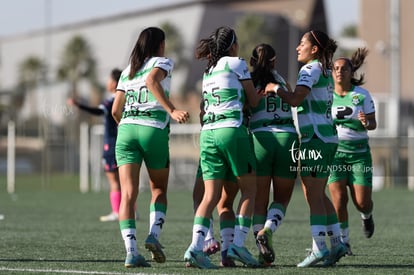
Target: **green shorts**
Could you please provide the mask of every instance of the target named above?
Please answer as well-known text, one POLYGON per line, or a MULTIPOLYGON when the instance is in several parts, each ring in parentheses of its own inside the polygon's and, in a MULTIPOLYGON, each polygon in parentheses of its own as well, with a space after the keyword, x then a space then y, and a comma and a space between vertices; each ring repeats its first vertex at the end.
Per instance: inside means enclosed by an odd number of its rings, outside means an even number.
MULTIPOLYGON (((199 160, 199 163, 196 174, 196 178, 200 178, 201 177, 202 179, 203 174, 201 169, 201 165, 199 160)), ((230 173, 229 178, 224 179, 231 182, 237 183, 237 181, 236 177, 232 174, 231 175, 230 173)))
POLYGON ((141 164, 143 160, 147 168, 154 169, 169 168, 169 129, 168 127, 161 129, 153 127, 134 124, 121 124, 118 129, 118 132, 116 144, 116 158, 118 166, 134 163, 141 164))
POLYGON ((372 187, 372 179, 373 175, 372 170, 372 160, 370 151, 366 152, 360 153, 354 153, 336 152, 334 160, 330 168, 330 175, 328 180, 328 184, 334 182, 345 179, 347 180, 347 184, 360 185, 368 187, 372 187))
POLYGON ((200 138, 200 162, 204 180, 219 179, 230 180, 234 177, 242 176, 256 169, 254 153, 251 144, 251 139, 245 126, 241 126, 238 128, 224 128, 201 131, 200 138))
POLYGON ((295 179, 297 175, 297 161, 293 158, 291 153, 297 150, 299 146, 298 136, 296 133, 282 132, 277 133, 271 132, 255 132, 253 135, 253 143, 257 166, 256 173, 257 176, 274 176, 289 179, 295 179))
POLYGON ((337 147, 337 143, 324 143, 321 139, 317 138, 312 138, 307 142, 301 143, 300 148, 295 154, 296 159, 300 159, 300 174, 302 177, 311 176, 317 178, 327 178, 330 172, 329 169, 333 161, 337 147))

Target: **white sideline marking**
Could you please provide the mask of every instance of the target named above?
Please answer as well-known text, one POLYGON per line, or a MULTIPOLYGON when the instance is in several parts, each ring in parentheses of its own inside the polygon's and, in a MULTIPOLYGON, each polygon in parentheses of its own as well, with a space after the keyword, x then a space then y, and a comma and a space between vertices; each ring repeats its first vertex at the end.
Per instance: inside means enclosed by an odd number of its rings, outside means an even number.
POLYGON ((149 273, 134 273, 114 272, 108 272, 92 271, 72 270, 68 270, 48 269, 36 269, 16 268, 12 268, 0 267, 0 271, 12 271, 29 272, 48 273, 52 272, 53 273, 59 273, 80 274, 92 274, 113 275, 131 274, 135 275, 149 275, 149 273))

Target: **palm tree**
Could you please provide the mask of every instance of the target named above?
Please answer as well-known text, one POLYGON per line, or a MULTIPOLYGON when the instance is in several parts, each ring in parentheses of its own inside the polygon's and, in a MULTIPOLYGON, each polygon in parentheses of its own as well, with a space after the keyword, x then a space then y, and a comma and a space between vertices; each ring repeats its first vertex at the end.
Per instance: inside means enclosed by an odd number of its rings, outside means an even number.
POLYGON ((57 72, 57 76, 58 80, 68 81, 70 83, 72 96, 76 97, 78 94, 78 85, 80 80, 84 78, 91 82, 93 85, 97 85, 96 68, 96 62, 93 56, 92 50, 89 44, 83 37, 78 35, 73 37, 68 43, 65 47, 63 53, 62 52, 61 64, 58 68, 57 72))
POLYGON ((350 37, 354 38, 358 37, 358 35, 357 26, 352 24, 344 27, 341 32, 341 36, 344 37, 350 37))
POLYGON ((45 79, 46 66, 42 60, 38 57, 34 56, 29 56, 21 62, 19 68, 19 72, 21 77, 19 82, 23 84, 29 88, 33 88, 37 85, 39 81, 41 81, 45 79))
POLYGON ((270 44, 275 49, 277 58, 277 63, 276 67, 281 74, 290 81, 294 81, 297 73, 297 65, 295 53, 292 54, 292 49, 296 49, 296 40, 292 46, 290 37, 295 37, 299 31, 296 27, 292 27, 288 20, 284 16, 266 15, 268 16, 251 14, 239 17, 235 24, 235 29, 238 36, 239 44, 239 56, 243 57, 248 63, 253 49, 257 44, 262 43, 270 44))
MULTIPOLYGON (((45 83, 46 79, 47 67, 43 60, 35 56, 29 56, 20 63, 19 72, 20 77, 18 81, 18 88, 15 90, 20 91, 21 96, 17 95, 16 99, 21 98, 21 102, 20 109, 24 106, 24 102, 26 102, 26 108, 31 108, 34 106, 39 106, 38 97, 33 93, 40 83, 45 83)), ((48 132, 48 123, 47 118, 43 116, 36 110, 29 109, 29 113, 31 117, 27 124, 33 126, 37 125, 37 137, 41 139, 44 143, 44 147, 41 151, 42 175, 42 185, 44 185, 47 181, 50 165, 49 161, 48 132)), ((20 130, 24 133, 24 129, 20 130)))
POLYGON ((166 44, 166 55, 172 59, 173 61, 174 59, 175 66, 173 66, 177 69, 186 64, 188 62, 187 61, 184 55, 184 45, 183 38, 177 27, 168 22, 165 22, 161 24, 161 29, 165 32, 166 36, 167 43, 166 44))
POLYGON ((39 57, 33 56, 29 56, 20 63, 19 68, 19 73, 20 77, 18 81, 18 85, 19 89, 22 93, 23 101, 21 106, 17 106, 20 110, 26 102, 26 108, 29 108, 28 113, 32 115, 39 115, 34 112, 33 108, 36 103, 34 91, 37 86, 41 82, 45 80, 46 66, 44 62, 39 57))
MULTIPOLYGON (((96 69, 96 62, 94 58, 92 49, 86 39, 79 35, 72 38, 67 44, 62 52, 61 63, 57 70, 57 76, 58 80, 69 81, 71 97, 77 98, 79 93, 78 88, 79 82, 83 79, 85 79, 91 83, 93 88, 99 87, 97 80, 96 69)), ((79 141, 79 125, 82 118, 79 116, 85 116, 81 113, 78 113, 78 115, 71 118, 69 116, 67 121, 64 125, 64 141, 67 155, 67 165, 66 169, 69 172, 75 172, 75 167, 74 166, 77 162, 77 158, 76 154, 79 141)))
POLYGON ((263 43, 267 43, 272 44, 272 40, 271 31, 266 25, 266 21, 263 16, 253 15, 247 15, 241 17, 236 21, 235 28, 238 38, 240 47, 239 50, 239 55, 247 60, 250 56, 253 48, 255 47, 258 42, 263 43))
MULTIPOLYGON (((161 29, 165 32, 166 38, 166 46, 165 53, 167 57, 171 58, 174 62, 174 67, 175 75, 182 73, 185 66, 189 63, 189 59, 185 55, 185 46, 183 37, 180 32, 178 28, 169 22, 165 22, 160 25, 161 29)), ((170 96, 176 96, 179 101, 185 100, 186 95, 185 91, 186 91, 185 86, 178 88, 178 93, 174 95, 171 94, 170 96)))
POLYGON ((349 46, 353 40, 355 45, 358 40, 358 33, 357 26, 353 24, 352 24, 344 26, 340 33, 340 38, 342 43, 339 43, 339 47, 335 54, 337 55, 335 56, 351 56, 356 49, 356 46, 351 47, 349 46))

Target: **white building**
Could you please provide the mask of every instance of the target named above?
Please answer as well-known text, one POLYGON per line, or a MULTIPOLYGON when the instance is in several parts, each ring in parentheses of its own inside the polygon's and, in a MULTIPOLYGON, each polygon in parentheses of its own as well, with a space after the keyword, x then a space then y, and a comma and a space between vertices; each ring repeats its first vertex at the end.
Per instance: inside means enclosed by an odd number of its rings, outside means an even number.
MULTIPOLYGON (((85 21, 8 37, 0 38, 0 92, 13 91, 18 83, 19 73, 19 64, 31 55, 44 60, 48 67, 48 87, 38 87, 38 95, 29 97, 29 105, 36 103, 37 107, 27 108, 25 116, 30 116, 32 112, 40 112, 46 114, 52 114, 54 121, 61 124, 66 114, 63 105, 70 89, 65 83, 56 83, 56 71, 61 62, 64 47, 70 39, 77 35, 81 36, 88 41, 98 64, 99 81, 104 84, 111 68, 118 67, 122 69, 127 66, 129 55, 141 31, 145 28, 151 26, 158 26, 168 23, 177 28, 183 40, 185 58, 190 61, 189 65, 174 71, 172 85, 172 93, 183 93, 182 89, 195 89, 205 63, 194 60, 194 49, 200 38, 208 36, 216 27, 227 25, 234 27, 236 20, 242 16, 254 14, 271 18, 279 17, 283 19, 278 21, 280 26, 274 25, 275 31, 279 28, 290 28, 288 32, 295 31, 294 42, 286 30, 277 35, 283 35, 280 40, 284 42, 282 54, 278 59, 282 70, 290 64, 290 68, 285 70, 285 74, 298 71, 296 62, 289 61, 288 50, 294 48, 299 40, 298 33, 316 25, 320 29, 326 29, 323 0, 301 0, 279 1, 260 0, 252 1, 195 0, 167 6, 136 11, 100 18, 95 18, 85 21), (281 26, 287 22, 290 26, 281 26)), ((80 90, 87 95, 90 89, 84 84, 80 90)), ((7 99, 0 97, 0 103, 8 105, 7 99)))

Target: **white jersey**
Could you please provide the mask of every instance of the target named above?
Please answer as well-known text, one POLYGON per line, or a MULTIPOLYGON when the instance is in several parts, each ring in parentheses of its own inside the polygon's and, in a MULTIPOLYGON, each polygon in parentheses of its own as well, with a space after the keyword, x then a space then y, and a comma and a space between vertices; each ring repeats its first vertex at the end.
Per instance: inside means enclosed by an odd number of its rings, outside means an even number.
POLYGON ((169 97, 170 90, 171 74, 174 65, 172 61, 165 57, 152 57, 145 61, 141 69, 135 74, 134 78, 130 80, 128 76, 130 71, 130 65, 123 71, 118 83, 117 90, 125 92, 126 101, 121 120, 119 124, 138 124, 163 129, 169 124, 170 117, 166 111, 146 86, 146 79, 153 68, 159 68, 165 71, 167 75, 161 82, 161 85, 167 97, 169 97))
POLYGON ((212 67, 208 73, 204 73, 203 78, 203 88, 202 97, 205 113, 202 118, 203 122, 202 130, 230 127, 239 127, 243 121, 243 109, 245 101, 245 95, 244 90, 240 81, 251 79, 250 73, 248 69, 247 64, 244 60, 238 57, 233 57, 225 56, 220 59, 214 67, 212 67))
POLYGON ((367 131, 358 118, 358 113, 361 111, 367 114, 375 113, 375 106, 372 98, 368 91, 361 87, 357 86, 353 86, 351 90, 345 96, 341 96, 335 93, 334 94, 334 98, 332 110, 332 114, 334 122, 337 127, 339 142, 338 151, 347 152, 363 152, 367 151, 368 139, 367 131))
POLYGON ((333 81, 330 70, 326 73, 329 74, 325 77, 322 72, 322 65, 316 60, 303 66, 300 70, 298 76, 297 85, 305 86, 311 89, 309 93, 305 98, 297 109, 298 119, 298 124, 302 141, 307 142, 315 135, 326 143, 337 143, 338 140, 335 128, 332 120, 331 109, 333 98, 333 81))
MULTIPOLYGON (((293 121, 291 107, 290 105, 282 101, 282 99, 275 93, 267 93, 266 96, 261 99, 257 107, 251 109, 251 116, 249 120, 249 127, 252 132, 266 131, 267 132, 286 132, 297 133, 293 121)), ((277 83, 278 83, 284 88, 286 88, 286 82, 283 77, 278 74, 275 69, 272 73, 277 83)))

